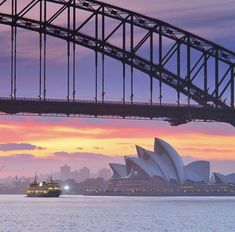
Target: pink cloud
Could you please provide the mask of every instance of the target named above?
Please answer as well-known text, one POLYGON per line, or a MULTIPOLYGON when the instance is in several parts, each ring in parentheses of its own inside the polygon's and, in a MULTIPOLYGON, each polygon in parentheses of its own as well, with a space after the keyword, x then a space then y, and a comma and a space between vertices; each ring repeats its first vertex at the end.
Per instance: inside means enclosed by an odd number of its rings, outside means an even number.
POLYGON ((167 123, 161 123, 153 121, 112 120, 90 119, 83 119, 71 118, 65 119, 63 118, 55 120, 52 118, 48 119, 37 117, 13 117, 9 118, 3 116, 0 120, 1 129, 0 133, 2 140, 5 143, 14 141, 17 142, 32 140, 41 137, 45 139, 67 137, 78 137, 98 139, 99 138, 149 138, 170 136, 197 135, 218 137, 235 137, 234 127, 226 124, 218 124, 215 127, 214 124, 198 123, 193 123, 181 126, 182 127, 172 127, 167 123))

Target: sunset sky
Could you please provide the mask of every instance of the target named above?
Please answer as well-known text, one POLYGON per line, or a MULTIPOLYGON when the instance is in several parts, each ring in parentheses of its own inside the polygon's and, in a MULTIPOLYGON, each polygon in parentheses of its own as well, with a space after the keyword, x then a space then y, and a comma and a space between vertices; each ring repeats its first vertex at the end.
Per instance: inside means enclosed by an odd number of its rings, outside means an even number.
MULTIPOLYGON (((226 166, 235 161, 235 128, 228 124, 218 123, 192 123, 172 128, 167 122, 157 121, 100 119, 82 118, 71 118, 24 116, 2 116, 0 118, 0 166, 5 165, 2 175, 33 175, 34 171, 43 172, 48 172, 52 169, 56 171, 60 165, 67 163, 71 165, 74 170, 86 165, 96 170, 101 167, 105 167, 109 161, 117 161, 111 157, 117 157, 119 162, 120 156, 136 154, 135 148, 136 144, 152 151, 153 147, 154 137, 162 138, 174 146, 181 155, 200 159, 221 160, 223 164, 220 169, 226 171, 226 166)), ((200 0, 196 1, 176 0, 128 0, 105 0, 107 2, 153 17, 166 21, 176 26, 192 32, 200 36, 220 44, 231 50, 235 50, 235 32, 234 28, 235 16, 235 5, 233 0, 200 0)), ((22 33, 19 43, 23 51, 29 45, 28 52, 22 53, 19 59, 21 64, 19 75, 25 73, 25 83, 30 86, 29 76, 34 73, 33 68, 26 69, 35 57, 37 44, 34 44, 34 37, 27 37, 22 33)), ((50 66, 49 73, 66 72, 66 61, 60 55, 64 48, 60 50, 60 42, 48 41, 51 45, 49 58, 50 66)), ((1 47, 4 51, 0 58, 0 69, 6 66, 8 57, 3 55, 8 53, 10 49, 1 47)), ((10 95, 3 79, 0 89, 1 96, 10 95)), ((0 38, 7 43, 7 29, 3 26, 0 38)), ((80 58, 81 62, 87 62, 88 56, 85 51, 81 50, 80 58)), ((31 97, 34 88, 33 84, 27 91, 31 97)), ((4 71, 1 77, 6 76, 9 71, 4 71)))

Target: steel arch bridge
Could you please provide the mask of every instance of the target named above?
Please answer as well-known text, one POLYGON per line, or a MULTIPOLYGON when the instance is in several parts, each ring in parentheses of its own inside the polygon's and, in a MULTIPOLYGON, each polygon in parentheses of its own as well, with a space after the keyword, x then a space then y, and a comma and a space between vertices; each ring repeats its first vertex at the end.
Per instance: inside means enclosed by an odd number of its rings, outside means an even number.
POLYGON ((18 0, 0 0, 0 25, 9 25, 11 42, 10 55, 10 75, 9 79, 10 85, 9 93, 10 97, 4 96, 0 97, 0 111, 9 114, 48 114, 73 116, 84 115, 95 117, 104 117, 162 119, 168 121, 173 125, 180 125, 194 120, 203 121, 214 121, 230 123, 235 127, 235 85, 234 81, 235 77, 235 52, 157 19, 152 18, 102 2, 91 0, 28 0, 27 4, 19 6, 18 0), (17 75, 17 51, 18 47, 17 37, 21 29, 36 32, 38 39, 38 68, 39 72, 37 77, 33 77, 37 83, 38 91, 34 98, 26 96, 18 96, 17 92, 18 88, 17 84, 21 81, 17 75), (48 37, 56 38, 66 42, 66 55, 67 69, 65 90, 67 95, 66 100, 48 98, 47 84, 48 80, 47 68, 48 56, 48 37), (77 46, 81 46, 92 50, 94 54, 94 84, 94 98, 90 100, 82 100, 77 97, 77 78, 78 74, 76 68, 77 60, 77 46), (121 65, 121 76, 118 81, 122 85, 121 100, 109 101, 106 95, 106 81, 111 77, 106 76, 106 61, 108 57, 118 61, 121 65), (140 71, 148 84, 148 101, 137 102, 135 98, 135 74, 136 70, 140 71), (175 104, 170 104, 168 100, 170 88, 175 91, 175 104))

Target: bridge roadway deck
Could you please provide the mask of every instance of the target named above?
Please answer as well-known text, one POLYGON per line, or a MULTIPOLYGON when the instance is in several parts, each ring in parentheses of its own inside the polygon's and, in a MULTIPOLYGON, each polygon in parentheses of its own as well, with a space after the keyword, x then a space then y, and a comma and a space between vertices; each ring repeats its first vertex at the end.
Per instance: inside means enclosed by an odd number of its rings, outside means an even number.
POLYGON ((230 123, 235 127, 235 110, 231 110, 217 109, 213 107, 204 107, 197 105, 193 105, 161 104, 140 103, 118 102, 104 101, 106 102, 79 100, 73 101, 50 99, 42 100, 34 98, 19 98, 15 99, 9 98, 0 98, 0 112, 8 114, 28 114, 64 116, 81 116, 104 117, 126 118, 149 119, 162 119, 169 122, 175 126, 192 121, 213 121, 230 123))

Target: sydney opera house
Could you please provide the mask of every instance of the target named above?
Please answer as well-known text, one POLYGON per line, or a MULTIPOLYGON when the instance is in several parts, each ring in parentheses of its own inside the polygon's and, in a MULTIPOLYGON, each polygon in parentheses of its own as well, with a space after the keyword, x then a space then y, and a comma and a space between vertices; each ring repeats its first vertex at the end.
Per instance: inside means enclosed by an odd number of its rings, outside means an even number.
POLYGON ((235 184, 235 173, 229 174, 230 175, 225 175, 217 173, 214 173, 215 183, 220 184, 235 184))
POLYGON ((113 175, 110 181, 110 190, 115 191, 126 191, 131 190, 140 191, 157 190, 166 189, 170 191, 184 187, 184 191, 194 188, 196 186, 196 191, 219 191, 217 186, 223 184, 223 192, 226 184, 235 184, 235 174, 231 174, 227 176, 218 173, 214 173, 214 183, 210 179, 210 163, 207 161, 197 161, 184 165, 184 164, 180 156, 174 148, 166 142, 156 137, 154 145, 154 151, 150 151, 136 145, 137 157, 128 156, 124 157, 125 161, 125 165, 123 164, 111 163, 110 166, 113 172, 113 175), (206 186, 211 186, 209 190, 208 190, 206 186))

